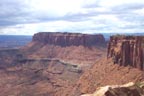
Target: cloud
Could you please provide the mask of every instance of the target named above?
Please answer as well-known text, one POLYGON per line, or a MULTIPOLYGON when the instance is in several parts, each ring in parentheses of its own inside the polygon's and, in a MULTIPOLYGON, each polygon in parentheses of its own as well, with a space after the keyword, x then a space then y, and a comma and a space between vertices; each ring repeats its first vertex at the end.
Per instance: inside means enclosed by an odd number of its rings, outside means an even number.
POLYGON ((0 9, 2 10, 0 13, 0 34, 14 34, 31 35, 37 32, 42 31, 50 31, 55 32, 53 31, 64 32, 72 32, 91 33, 112 32, 144 32, 144 29, 141 27, 144 25, 143 20, 144 22, 144 1, 142 0, 10 0, 1 0, 0 3, 0 9))

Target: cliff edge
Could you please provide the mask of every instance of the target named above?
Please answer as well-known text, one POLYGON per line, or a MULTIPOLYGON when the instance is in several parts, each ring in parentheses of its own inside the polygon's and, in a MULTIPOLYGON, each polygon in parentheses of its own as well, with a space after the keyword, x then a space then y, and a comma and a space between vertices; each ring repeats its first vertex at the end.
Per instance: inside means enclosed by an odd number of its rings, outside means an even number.
POLYGON ((110 56, 113 60, 113 62, 119 64, 121 66, 128 66, 128 65, 139 69, 144 70, 144 36, 111 36, 110 39, 110 41, 108 45, 108 50, 107 55, 108 59, 110 56))
POLYGON ((35 42, 40 42, 46 44, 50 44, 62 46, 72 46, 70 45, 77 46, 81 45, 86 46, 92 46, 101 45, 105 43, 105 39, 104 39, 103 35, 99 34, 93 35, 88 34, 72 33, 68 33, 52 32, 39 32, 41 33, 34 34, 33 39, 32 41, 35 42))

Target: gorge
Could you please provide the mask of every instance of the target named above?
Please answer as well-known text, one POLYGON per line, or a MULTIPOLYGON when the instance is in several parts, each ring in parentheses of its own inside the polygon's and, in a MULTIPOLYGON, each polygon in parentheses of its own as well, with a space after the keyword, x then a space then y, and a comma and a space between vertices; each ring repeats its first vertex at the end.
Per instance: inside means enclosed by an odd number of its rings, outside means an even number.
POLYGON ((11 96, 9 95, 18 96, 80 96, 86 94, 90 94, 94 93, 97 89, 102 86, 118 84, 119 85, 124 84, 130 82, 140 82, 144 81, 143 62, 143 46, 142 42, 141 37, 137 36, 138 37, 132 36, 112 36, 108 45, 108 50, 107 48, 107 44, 102 34, 90 34, 70 33, 52 32, 54 33, 46 32, 41 32, 35 34, 32 39, 27 45, 17 49, 0 50, 0 74, 1 72, 0 79, 0 95, 5 96, 11 96))

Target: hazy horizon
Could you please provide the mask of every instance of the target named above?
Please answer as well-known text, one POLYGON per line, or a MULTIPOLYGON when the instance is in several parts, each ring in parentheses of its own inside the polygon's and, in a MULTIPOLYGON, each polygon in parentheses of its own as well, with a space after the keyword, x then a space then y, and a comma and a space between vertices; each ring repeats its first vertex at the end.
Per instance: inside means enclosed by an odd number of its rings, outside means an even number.
POLYGON ((0 7, 2 11, 0 13, 0 35, 32 35, 39 32, 66 32, 87 33, 93 34, 98 33, 144 33, 143 25, 144 25, 143 21, 144 19, 144 1, 142 0, 10 0, 1 0, 0 3, 0 7))

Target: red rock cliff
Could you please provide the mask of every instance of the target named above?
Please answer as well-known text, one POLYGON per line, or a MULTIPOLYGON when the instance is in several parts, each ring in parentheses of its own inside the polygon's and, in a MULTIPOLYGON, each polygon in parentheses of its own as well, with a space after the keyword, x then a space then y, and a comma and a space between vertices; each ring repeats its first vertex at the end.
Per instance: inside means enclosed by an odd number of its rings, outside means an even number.
POLYGON ((110 41, 108 45, 108 51, 107 55, 108 57, 112 57, 114 63, 116 63, 120 65, 125 66, 129 65, 139 69, 144 70, 144 37, 142 36, 111 36, 110 39, 110 41))
POLYGON ((58 45, 63 46, 70 46, 72 45, 77 46, 81 45, 86 46, 90 46, 101 45, 105 43, 105 39, 104 39, 103 35, 99 34, 95 35, 82 34, 78 33, 67 33, 53 32, 49 33, 51 32, 42 32, 35 34, 33 37, 33 41, 36 42, 40 42, 46 44, 58 45))

